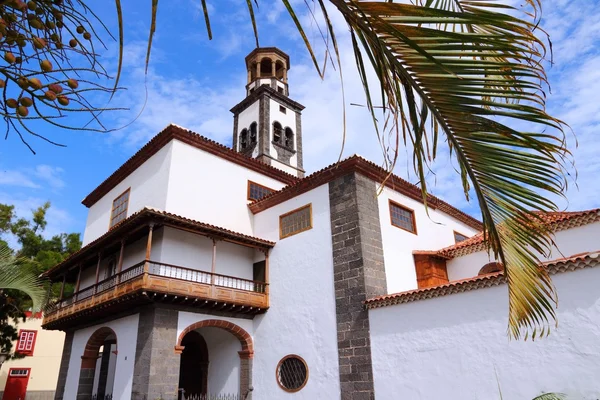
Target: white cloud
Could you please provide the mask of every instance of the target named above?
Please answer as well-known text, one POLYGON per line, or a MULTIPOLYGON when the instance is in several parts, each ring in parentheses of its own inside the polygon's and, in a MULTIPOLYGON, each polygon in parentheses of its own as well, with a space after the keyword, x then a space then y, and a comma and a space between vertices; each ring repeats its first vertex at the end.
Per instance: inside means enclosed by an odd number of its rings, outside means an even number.
POLYGON ((48 165, 38 165, 33 172, 34 176, 53 189, 60 189, 65 187, 66 185, 65 181, 61 177, 65 171, 59 167, 55 167, 48 165))
MULTIPOLYGON (((588 1, 553 0, 545 3, 544 27, 550 34, 553 42, 555 64, 550 70, 553 93, 548 96, 549 110, 573 125, 580 142, 579 148, 572 148, 578 165, 580 192, 573 185, 568 193, 570 209, 596 207, 600 202, 590 188, 597 188, 595 178, 600 171, 599 146, 595 137, 596 128, 600 126, 600 106, 595 97, 600 91, 600 57, 594 55, 594 47, 600 38, 600 11, 588 1)), ((228 110, 244 97, 245 73, 235 77, 214 75, 212 81, 196 76, 169 76, 168 70, 154 63, 148 74, 148 100, 145 111, 129 128, 111 135, 111 140, 129 145, 129 150, 142 144, 171 122, 184 126, 226 144, 231 142, 232 117, 228 110)), ((262 3, 258 16, 261 45, 270 46, 280 42, 295 43, 289 48, 281 48, 293 58, 290 73, 290 96, 307 107, 303 113, 304 166, 309 173, 332 163, 338 159, 342 143, 343 106, 339 76, 329 63, 325 80, 320 79, 295 28, 280 1, 262 3)), ((350 104, 365 104, 365 98, 356 67, 346 24, 340 14, 332 9, 330 16, 339 39, 346 94, 346 138, 344 157, 357 152, 383 166, 384 158, 368 110, 350 104)), ((431 192, 473 214, 477 215, 476 204, 465 201, 459 175, 446 150, 446 142, 440 137, 438 158, 433 165, 428 181, 431 192)), ((244 65, 242 47, 253 41, 253 34, 246 16, 241 16, 241 12, 215 14, 214 23, 244 21, 225 30, 210 46, 222 47, 221 55, 244 65), (239 38, 227 44, 232 31, 239 38)), ((130 90, 119 95, 118 104, 142 104, 145 94, 142 64, 145 44, 130 44, 125 84, 130 90)), ((416 182, 411 162, 411 151, 401 144, 398 163, 395 172, 411 181, 416 182)), ((306 11, 299 15, 317 54, 324 55, 324 49, 314 22, 306 11)), ((369 78, 373 94, 377 95, 377 83, 371 73, 369 78)), ((303 10, 303 2, 297 0, 298 10, 303 10)), ((130 122, 123 117, 118 123, 130 122)))
POLYGON ((31 179, 31 177, 27 176, 24 172, 15 170, 0 170, 0 185, 15 186, 36 189, 41 187, 31 179))

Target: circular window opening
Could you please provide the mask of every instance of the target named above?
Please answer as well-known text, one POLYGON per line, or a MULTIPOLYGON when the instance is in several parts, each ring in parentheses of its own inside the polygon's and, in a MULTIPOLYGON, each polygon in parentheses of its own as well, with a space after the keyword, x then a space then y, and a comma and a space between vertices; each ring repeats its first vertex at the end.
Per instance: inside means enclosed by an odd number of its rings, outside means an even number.
POLYGON ((308 380, 308 368, 306 362, 300 357, 296 355, 288 355, 280 361, 277 367, 277 379, 278 383, 282 389, 288 392, 296 392, 302 389, 306 384, 308 380))

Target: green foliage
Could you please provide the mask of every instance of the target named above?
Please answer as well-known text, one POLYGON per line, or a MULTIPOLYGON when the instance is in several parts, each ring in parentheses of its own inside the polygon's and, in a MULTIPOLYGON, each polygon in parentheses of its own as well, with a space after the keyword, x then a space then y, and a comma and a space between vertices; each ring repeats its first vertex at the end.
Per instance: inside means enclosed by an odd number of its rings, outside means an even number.
MULTIPOLYGON (((46 203, 40 207, 32 211, 31 219, 17 218, 13 205, 0 204, 0 239, 0 258, 0 349, 4 352, 10 352, 13 341, 17 339, 17 322, 25 318, 24 311, 30 309, 34 311, 40 310, 47 301, 48 288, 50 297, 58 297, 60 290, 60 284, 49 288, 49 283, 38 280, 40 275, 81 248, 80 234, 74 233, 63 233, 47 239, 43 235, 47 222, 46 218, 50 203, 46 203), (19 243, 20 248, 13 250, 6 244, 10 234, 19 243)), ((67 294, 73 290, 70 285, 64 290, 67 294)))

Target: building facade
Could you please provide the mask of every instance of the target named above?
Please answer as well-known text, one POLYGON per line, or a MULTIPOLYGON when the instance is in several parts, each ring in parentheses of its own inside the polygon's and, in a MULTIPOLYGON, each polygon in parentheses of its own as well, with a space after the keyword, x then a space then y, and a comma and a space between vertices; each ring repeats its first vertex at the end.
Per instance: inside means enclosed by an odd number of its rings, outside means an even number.
MULTIPOLYGON (((55 399, 172 399, 233 393, 244 399, 426 399, 440 397, 463 399, 496 398, 498 385, 490 385, 489 371, 496 372, 506 398, 531 398, 545 390, 564 391, 576 388, 596 394, 600 385, 585 378, 600 372, 592 361, 599 351, 590 344, 600 321, 598 292, 571 292, 573 307, 564 309, 567 331, 539 344, 508 343, 505 334, 507 296, 501 266, 488 257, 480 236, 480 222, 432 195, 424 206, 421 189, 356 155, 305 177, 302 162, 301 105, 291 100, 287 79, 289 57, 276 48, 257 48, 246 58, 248 78, 246 98, 234 107, 233 149, 175 125, 168 125, 82 201, 89 209, 82 249, 46 273, 52 281, 75 283, 75 295, 59 299, 44 317, 44 328, 66 332, 55 399), (532 371, 527 382, 513 384, 545 354, 548 361, 582 363, 576 380, 568 373, 550 376, 532 371), (562 348, 579 326, 585 328, 579 334, 582 354, 575 355, 562 348)), ((559 213, 546 216, 557 233, 557 250, 543 267, 556 274, 557 286, 572 290, 576 282, 595 274, 600 224, 598 210, 579 213, 559 213)))
POLYGON ((62 331, 48 331, 42 329, 42 315, 26 312, 26 321, 18 323, 19 337, 13 346, 14 352, 20 354, 20 358, 11 359, 3 363, 0 370, 0 386, 2 390, 0 397, 4 400, 18 400, 27 398, 29 400, 50 400, 54 399, 65 335, 62 331))

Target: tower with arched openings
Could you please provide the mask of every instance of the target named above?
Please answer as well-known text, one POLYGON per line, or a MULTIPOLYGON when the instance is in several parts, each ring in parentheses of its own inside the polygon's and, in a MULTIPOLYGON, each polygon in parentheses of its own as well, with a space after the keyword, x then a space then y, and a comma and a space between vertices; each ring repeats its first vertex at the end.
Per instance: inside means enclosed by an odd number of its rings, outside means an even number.
POLYGON ((302 136, 301 113, 304 107, 289 97, 288 79, 287 74, 290 67, 289 56, 277 48, 272 47, 256 48, 246 57, 247 81, 245 99, 231 109, 234 115, 233 146, 234 150, 272 166, 299 177, 304 177, 302 154, 302 136))

